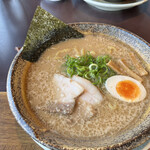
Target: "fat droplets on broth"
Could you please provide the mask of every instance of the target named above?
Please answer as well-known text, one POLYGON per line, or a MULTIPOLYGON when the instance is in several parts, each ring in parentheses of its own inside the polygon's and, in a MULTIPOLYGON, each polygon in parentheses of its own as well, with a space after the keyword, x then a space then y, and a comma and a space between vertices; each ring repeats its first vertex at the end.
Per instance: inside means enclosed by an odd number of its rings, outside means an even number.
MULTIPOLYGON (((58 89, 53 90, 55 86, 52 80, 54 74, 58 73, 62 74, 60 67, 65 61, 64 57, 67 53, 71 56, 81 55, 81 51, 82 49, 82 54, 88 51, 95 51, 94 56, 109 54, 113 59, 124 58, 128 58, 128 53, 131 49, 129 46, 114 39, 110 37, 101 34, 97 36, 87 35, 81 39, 71 39, 67 41, 57 44, 46 50, 42 55, 38 61, 32 64, 28 72, 27 81, 27 98, 29 101, 33 110, 34 110, 39 118, 46 124, 49 129, 54 131, 60 134, 65 135, 76 137, 83 137, 104 136, 107 134, 114 134, 117 132, 130 125, 131 122, 136 121, 141 115, 146 106, 147 100, 139 103, 131 104, 126 103, 112 98, 108 93, 104 98, 102 102, 97 108, 97 112, 96 116, 87 121, 82 120, 78 115, 75 119, 72 115, 66 116, 59 114, 45 112, 40 109, 45 103, 45 102, 53 99, 58 89)), ((145 81, 149 76, 144 78, 144 85, 149 86, 149 81, 145 81)), ((147 93, 149 93, 150 90, 148 89, 147 93)))

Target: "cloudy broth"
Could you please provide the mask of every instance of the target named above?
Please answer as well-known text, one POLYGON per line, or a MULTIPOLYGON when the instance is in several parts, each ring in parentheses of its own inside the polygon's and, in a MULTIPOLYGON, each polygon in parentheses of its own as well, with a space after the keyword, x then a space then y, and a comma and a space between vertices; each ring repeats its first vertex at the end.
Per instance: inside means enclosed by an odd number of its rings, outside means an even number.
POLYGON ((143 84, 147 91, 147 95, 146 99, 140 102, 136 103, 129 103, 118 100, 109 95, 107 91, 102 91, 100 90, 103 95, 104 99, 97 107, 97 112, 95 116, 89 120, 85 121, 78 114, 75 118, 73 114, 71 115, 63 115, 56 113, 51 113, 44 111, 41 109, 46 102, 52 100, 55 96, 57 94, 57 90, 54 88, 55 86, 52 80, 55 73, 64 74, 62 71, 62 65, 65 61, 64 57, 68 54, 73 57, 77 57, 82 55, 91 50, 91 54, 96 57, 100 55, 108 55, 115 60, 120 58, 124 58, 131 66, 132 63, 129 57, 129 52, 133 51, 131 47, 113 38, 102 34, 96 35, 87 35, 83 38, 79 39, 71 39, 64 42, 54 45, 46 50, 42 55, 36 63, 32 63, 27 73, 27 77, 26 84, 27 82, 26 95, 27 99, 30 103, 32 108, 40 120, 46 124, 47 128, 57 133, 61 134, 65 136, 80 137, 89 137, 111 135, 116 133, 127 127, 141 117, 146 108, 150 94, 150 88, 148 88, 150 84, 150 76, 148 75, 143 77, 143 84))

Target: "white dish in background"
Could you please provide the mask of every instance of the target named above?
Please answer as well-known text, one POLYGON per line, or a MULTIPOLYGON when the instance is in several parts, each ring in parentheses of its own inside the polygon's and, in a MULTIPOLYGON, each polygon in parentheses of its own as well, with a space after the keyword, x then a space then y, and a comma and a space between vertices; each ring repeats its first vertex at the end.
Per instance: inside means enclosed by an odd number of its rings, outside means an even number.
POLYGON ((122 3, 115 3, 107 2, 103 0, 95 1, 97 0, 83 0, 90 5, 99 9, 110 11, 115 11, 127 9, 140 5, 148 1, 149 0, 136 0, 135 2, 125 3, 120 4, 122 3))
POLYGON ((48 1, 57 2, 62 0, 46 0, 48 1))

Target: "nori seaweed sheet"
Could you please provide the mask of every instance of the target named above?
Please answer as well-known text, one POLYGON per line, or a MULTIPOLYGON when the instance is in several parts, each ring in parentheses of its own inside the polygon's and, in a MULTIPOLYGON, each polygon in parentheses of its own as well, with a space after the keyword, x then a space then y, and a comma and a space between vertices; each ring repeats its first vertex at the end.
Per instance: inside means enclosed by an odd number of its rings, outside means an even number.
POLYGON ((36 10, 33 18, 30 25, 25 42, 23 48, 22 54, 22 58, 28 61, 32 62, 36 62, 44 51, 45 51, 45 49, 51 46, 60 42, 61 41, 65 41, 66 39, 75 38, 80 38, 84 37, 84 35, 63 22, 46 11, 39 6, 38 6, 36 10))

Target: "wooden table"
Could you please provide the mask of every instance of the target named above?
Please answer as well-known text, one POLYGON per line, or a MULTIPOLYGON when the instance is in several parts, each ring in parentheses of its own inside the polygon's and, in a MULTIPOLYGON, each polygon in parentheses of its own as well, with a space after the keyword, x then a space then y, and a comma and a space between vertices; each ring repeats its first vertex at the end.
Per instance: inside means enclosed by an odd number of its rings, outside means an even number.
POLYGON ((9 67, 13 59, 17 52, 13 49, 17 46, 21 47, 23 45, 26 35, 29 26, 36 8, 38 4, 39 5, 63 21, 67 23, 78 22, 97 22, 110 24, 118 26, 126 29, 140 36, 144 39, 150 43, 150 0, 146 3, 140 6, 127 10, 120 11, 114 12, 110 12, 99 10, 88 5, 82 0, 63 0, 59 2, 51 2, 47 0, 0 0, 0 92, 0 150, 31 150, 33 149, 38 150, 42 149, 36 144, 33 141, 22 129, 17 123, 14 118, 9 108, 6 93, 6 80, 9 67))
POLYGON ((6 92, 0 92, 0 150, 42 150, 30 137, 29 135, 25 133, 25 132, 19 125, 16 121, 10 109, 9 108, 7 97, 7 96, 6 92))

